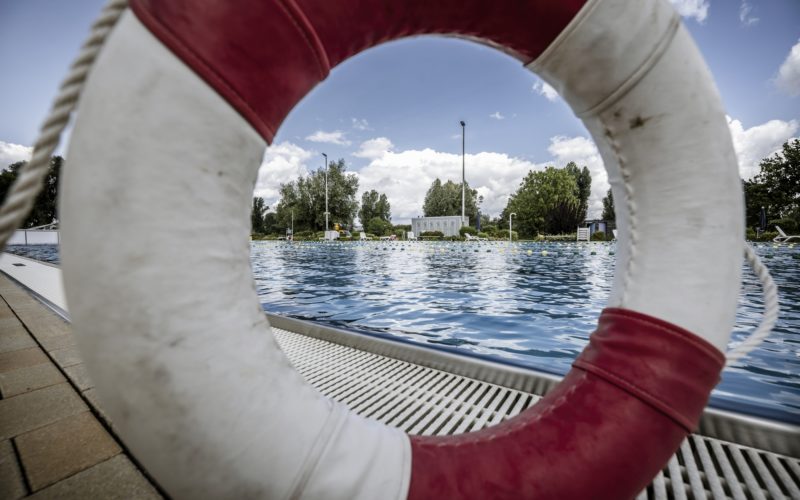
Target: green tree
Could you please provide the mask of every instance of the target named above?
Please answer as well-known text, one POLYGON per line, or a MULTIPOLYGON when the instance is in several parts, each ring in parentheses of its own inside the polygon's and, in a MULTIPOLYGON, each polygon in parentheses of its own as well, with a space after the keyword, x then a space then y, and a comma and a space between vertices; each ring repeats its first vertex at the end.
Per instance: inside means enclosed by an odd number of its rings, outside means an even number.
POLYGON ((760 227, 760 219, 761 209, 763 206, 768 217, 778 213, 778 209, 773 204, 766 185, 755 180, 749 181, 742 181, 745 201, 745 216, 746 226, 752 228, 760 227))
MULTIPOLYGON (((449 181, 443 184, 437 177, 431 185, 426 195, 423 207, 423 214, 428 217, 441 216, 456 216, 461 214, 462 187, 460 183, 456 183, 449 181)), ((477 205, 477 191, 470 188, 468 183, 466 183, 465 202, 465 215, 473 224, 476 220, 478 210, 477 205)))
POLYGON ((579 222, 577 217, 580 204, 577 194, 576 182, 575 178, 569 171, 549 166, 545 170, 536 172, 530 171, 523 180, 518 189, 509 199, 508 203, 500 217, 507 223, 510 212, 515 212, 514 227, 521 235, 529 237, 534 236, 541 232, 547 233, 572 232, 579 222))
MULTIPOLYGON (((276 207, 277 222, 286 228, 290 222, 292 210, 294 214, 295 231, 310 230, 319 231, 325 229, 325 168, 321 168, 280 186, 280 200, 276 207)), ((356 196, 358 189, 358 177, 352 173, 347 173, 344 159, 329 163, 328 178, 328 205, 330 213, 330 228, 335 223, 351 228, 358 209, 358 203, 356 196)))
POLYGON ((776 153, 771 157, 763 159, 760 163, 760 172, 754 180, 763 185, 773 210, 769 217, 778 218, 788 217, 794 214, 800 213, 800 139, 795 139, 782 145, 782 151, 776 153))
POLYGON ((613 194, 612 190, 609 188, 607 195, 603 198, 602 202, 603 206, 602 219, 608 221, 616 221, 615 210, 613 194))
POLYGON ((591 175, 587 167, 585 166, 581 169, 573 162, 569 162, 564 168, 575 178, 576 184, 576 195, 579 201, 578 212, 578 218, 579 222, 583 222, 586 218, 588 210, 588 201, 591 194, 591 175))
POLYGON ((274 212, 268 212, 264 214, 263 222, 264 220, 264 234, 284 234, 286 230, 286 226, 282 226, 279 222, 277 218, 277 214, 274 212))
MULTIPOLYGON (((60 156, 55 156, 50 159, 49 168, 42 190, 37 197, 33 207, 23 224, 25 228, 49 224, 58 219, 58 191, 60 172, 65 160, 60 156)), ((5 200, 6 194, 17 177, 20 170, 27 162, 21 161, 10 165, 0 173, 0 203, 5 200)))
POLYGON ((386 195, 375 190, 363 192, 362 197, 361 206, 359 210, 358 215, 362 225, 365 225, 374 218, 377 217, 385 221, 390 221, 391 217, 390 204, 386 195))
POLYGON ((764 207, 768 221, 768 226, 782 225, 785 230, 789 227, 800 227, 800 140, 795 139, 783 144, 782 150, 761 161, 759 173, 750 180, 742 182, 745 199, 745 207, 746 225, 751 228, 760 226, 760 218, 761 208, 764 207))
POLYGON ((385 221, 391 221, 391 206, 385 193, 381 193, 377 203, 375 207, 376 211, 378 217, 385 221))
POLYGON ((561 234, 573 232, 586 218, 581 213, 585 214, 585 210, 581 205, 579 201, 567 199, 557 199, 549 209, 546 215, 545 220, 547 232, 553 234, 561 234))
POLYGON ((365 227, 366 231, 377 236, 383 236, 387 235, 391 233, 393 229, 391 222, 385 220, 379 217, 373 217, 369 221, 365 227))
POLYGON ((254 197, 251 213, 251 233, 265 234, 267 231, 265 223, 265 216, 269 207, 265 205, 264 199, 260 197, 254 197))

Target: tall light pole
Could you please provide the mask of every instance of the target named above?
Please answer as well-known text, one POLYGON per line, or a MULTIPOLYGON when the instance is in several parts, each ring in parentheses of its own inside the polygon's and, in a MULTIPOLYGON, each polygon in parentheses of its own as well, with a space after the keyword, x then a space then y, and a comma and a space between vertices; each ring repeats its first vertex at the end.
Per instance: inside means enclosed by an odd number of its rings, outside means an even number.
POLYGON ((465 125, 465 121, 461 120, 460 124, 462 128, 462 215, 462 226, 466 224, 464 222, 465 218, 465 125))
POLYGON ((512 240, 512 218, 517 215, 517 214, 513 212, 509 214, 509 242, 513 241, 512 240))
POLYGON ((328 158, 326 153, 322 153, 325 159, 325 227, 326 233, 329 229, 329 222, 328 199, 328 158))

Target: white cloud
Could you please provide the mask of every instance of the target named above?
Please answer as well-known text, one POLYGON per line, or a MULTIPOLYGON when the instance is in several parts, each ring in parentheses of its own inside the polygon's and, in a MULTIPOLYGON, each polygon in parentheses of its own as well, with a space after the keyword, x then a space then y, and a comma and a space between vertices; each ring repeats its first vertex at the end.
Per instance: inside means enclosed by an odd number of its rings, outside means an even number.
POLYGON ((371 130, 371 129, 367 120, 366 119, 362 119, 354 118, 355 117, 351 118, 352 123, 352 127, 357 130, 365 131, 367 130, 371 130))
POLYGON ((392 142, 387 137, 379 137, 377 138, 371 139, 362 143, 358 151, 352 154, 355 156, 363 158, 372 159, 379 158, 392 150, 393 146, 392 142))
POLYGON ((330 132, 319 130, 306 137, 306 140, 319 143, 326 143, 344 146, 349 146, 352 141, 347 140, 344 132, 338 130, 330 132))
POLYGON ((503 115, 498 111, 496 111, 496 112, 489 115, 492 118, 498 120, 502 120, 506 117, 503 115))
MULTIPOLYGON (((436 151, 432 149, 395 151, 392 143, 387 137, 379 137, 364 141, 353 155, 370 162, 358 172, 360 193, 373 189, 386 193, 392 205, 392 213, 394 222, 406 222, 412 217, 421 215, 426 191, 435 178, 459 182, 461 174, 461 154, 436 151)), ((572 160, 580 167, 587 166, 592 176, 592 186, 589 202, 588 217, 600 217, 603 199, 609 187, 602 159, 593 141, 586 136, 553 136, 547 151, 551 157, 545 161, 535 162, 495 152, 484 152, 466 155, 466 173, 468 182, 484 197, 482 212, 491 216, 497 216, 505 206, 509 195, 515 191, 526 174, 531 170, 538 171, 549 165, 562 167, 572 160)), ((798 120, 774 120, 745 129, 740 121, 728 117, 728 123, 739 162, 740 174, 747 179, 757 173, 760 160, 779 151, 783 143, 795 137, 800 127, 798 120)), ((255 195, 264 197, 267 204, 273 206, 278 202, 280 183, 305 175, 311 170, 309 162, 316 154, 290 142, 283 142, 267 148, 258 176, 255 195)), ((0 153, 9 144, 0 142, 0 153)))
POLYGON ((559 96, 556 90, 552 86, 541 80, 539 80, 533 84, 532 90, 545 97, 549 101, 553 102, 557 100, 559 96))
POLYGON ((747 180, 759 172, 759 164, 761 160, 773 154, 781 149, 783 143, 791 139, 800 127, 797 120, 784 121, 780 120, 771 120, 765 123, 745 129, 740 121, 727 117, 728 122, 735 150, 738 158, 740 175, 747 180))
MULTIPOLYGON (((430 149, 419 150, 391 151, 391 141, 383 137, 363 143, 360 151, 366 153, 371 162, 358 172, 361 192, 375 189, 387 195, 392 206, 392 214, 394 222, 402 222, 422 214, 422 208, 426 191, 435 178, 459 182, 461 175, 461 155, 437 151, 430 149)), ((608 187, 600 156, 590 139, 583 137, 559 137, 552 137, 549 152, 553 157, 550 161, 538 163, 494 152, 484 152, 466 155, 466 175, 468 183, 484 197, 482 212, 492 216, 498 215, 506 205, 508 196, 516 190, 524 177, 531 170, 541 170, 548 165, 562 167, 569 161, 574 161, 581 166, 586 165, 592 173, 593 188, 589 206, 601 210, 601 199, 608 187)))
POLYGON ((699 23, 703 23, 708 16, 709 4, 709 0, 670 0, 670 2, 679 14, 684 17, 693 18, 699 23))
POLYGON ((265 202, 272 209, 279 200, 279 194, 280 184, 296 179, 299 175, 308 175, 309 169, 306 163, 315 154, 292 143, 286 141, 271 146, 266 149, 258 174, 254 195, 264 198, 265 202))
POLYGON ((753 11, 753 7, 747 0, 742 0, 740 7, 739 14, 740 22, 746 27, 748 27, 757 24, 760 19, 752 15, 753 11))
POLYGON ((32 152, 32 147, 25 146, 17 144, 0 141, 0 170, 4 169, 9 166, 9 165, 19 161, 26 161, 30 159, 32 152))
MULTIPOLYGON (((361 191, 373 189, 386 193, 392 206, 392 213, 394 221, 403 221, 422 214, 425 193, 435 178, 457 182, 461 176, 461 155, 441 152, 430 149, 396 152, 387 152, 375 158, 359 172, 361 191)), ((466 155, 467 182, 484 196, 482 211, 489 214, 496 215, 505 207, 508 195, 518 187, 519 183, 529 170, 544 168, 533 163, 499 153, 482 152, 482 153, 466 155)))
POLYGON ((780 67, 775 81, 776 85, 790 95, 795 96, 800 95, 800 40, 791 48, 791 49, 785 60, 780 67))

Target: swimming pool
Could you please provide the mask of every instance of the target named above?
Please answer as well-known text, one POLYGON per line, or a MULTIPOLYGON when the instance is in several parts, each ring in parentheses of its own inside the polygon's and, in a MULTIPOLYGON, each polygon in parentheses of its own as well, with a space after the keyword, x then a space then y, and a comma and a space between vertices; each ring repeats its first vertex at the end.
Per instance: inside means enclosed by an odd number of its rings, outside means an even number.
MULTIPOLYGON (((585 345, 610 292, 614 267, 613 243, 462 243, 373 242, 359 243, 300 243, 252 242, 252 263, 258 291, 265 310, 342 327, 399 337, 424 344, 478 354, 558 374, 564 374, 585 345)), ((780 321, 770 338, 740 366, 727 369, 712 398, 714 406, 796 422, 800 417, 800 259, 800 248, 760 244, 755 247, 770 268, 781 292, 782 313, 780 321)), ((761 289, 754 275, 746 269, 734 340, 755 327, 760 319, 761 289)))
MULTIPOLYGON (((584 346, 610 291, 614 265, 614 243, 476 243, 368 242, 363 243, 253 242, 250 249, 256 286, 265 311, 419 343, 559 374, 565 373, 584 346)), ((770 338, 738 366, 728 368, 711 398, 714 407, 792 422, 800 421, 800 246, 760 244, 755 249, 769 267, 780 291, 781 317, 770 338)), ((761 314, 761 289, 754 275, 746 268, 734 335, 734 342, 757 325, 761 314)), ((56 247, 12 247, 11 251, 57 262, 56 247)))

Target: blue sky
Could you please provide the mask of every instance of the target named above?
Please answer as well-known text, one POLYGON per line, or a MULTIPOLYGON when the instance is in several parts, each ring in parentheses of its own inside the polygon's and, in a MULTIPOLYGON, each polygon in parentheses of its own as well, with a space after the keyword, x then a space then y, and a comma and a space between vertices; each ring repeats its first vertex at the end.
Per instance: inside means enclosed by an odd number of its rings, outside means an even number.
MULTIPOLYGON (((607 186, 601 160, 587 132, 566 105, 518 62, 491 49, 456 39, 425 37, 394 42, 367 51, 342 64, 292 111, 264 158, 255 192, 271 204, 276 203, 278 184, 322 165, 322 151, 334 158, 343 157, 360 178, 362 189, 377 189, 389 195, 395 223, 420 214, 425 191, 433 178, 460 179, 460 120, 467 120, 467 179, 485 197, 483 211, 496 216, 527 171, 550 165, 562 166, 571 160, 589 167, 593 176, 592 208, 596 211, 607 186)), ((800 3, 796 0, 673 0, 707 60, 725 102, 743 177, 752 176, 760 159, 774 152, 787 139, 800 136, 800 3)), ((8 70, 0 83, 0 166, 25 157, 59 83, 103 2, 98 0, 0 0, 0 59, 8 70)))

